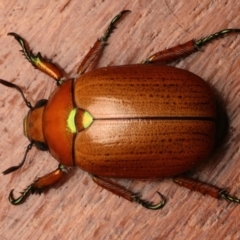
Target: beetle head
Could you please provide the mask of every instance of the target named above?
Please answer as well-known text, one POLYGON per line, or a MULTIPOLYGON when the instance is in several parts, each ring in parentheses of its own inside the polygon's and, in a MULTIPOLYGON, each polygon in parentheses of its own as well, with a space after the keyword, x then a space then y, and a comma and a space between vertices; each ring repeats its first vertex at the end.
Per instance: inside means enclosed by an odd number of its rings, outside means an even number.
POLYGON ((27 101, 27 100, 23 93, 22 89, 18 86, 14 84, 4 80, 0 79, 0 84, 2 84, 5 86, 13 88, 20 92, 21 95, 27 107, 31 108, 30 109, 27 115, 24 119, 24 135, 29 139, 30 143, 27 147, 25 153, 24 157, 22 161, 18 166, 14 166, 7 169, 3 172, 3 174, 7 174, 12 172, 20 168, 24 163, 26 159, 28 153, 34 144, 39 150, 46 151, 48 150, 48 147, 42 133, 42 117, 43 111, 47 103, 47 100, 45 99, 40 100, 36 103, 34 107, 32 107, 31 103, 27 101))

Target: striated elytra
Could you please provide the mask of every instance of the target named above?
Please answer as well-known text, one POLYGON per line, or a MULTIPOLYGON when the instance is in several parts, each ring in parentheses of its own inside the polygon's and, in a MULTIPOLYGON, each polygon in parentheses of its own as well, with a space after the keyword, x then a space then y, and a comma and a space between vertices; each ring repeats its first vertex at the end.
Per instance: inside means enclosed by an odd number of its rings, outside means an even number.
POLYGON ((157 204, 142 199, 139 193, 135 193, 114 182, 108 178, 151 179, 170 178, 179 185, 218 198, 223 198, 229 201, 240 203, 239 199, 232 196, 226 191, 217 187, 183 175, 186 172, 195 168, 208 158, 216 144, 216 135, 219 131, 219 112, 215 95, 206 82, 194 74, 185 70, 164 65, 180 59, 198 51, 202 47, 212 41, 232 33, 239 33, 240 29, 225 29, 196 41, 192 40, 172 48, 158 52, 146 59, 142 64, 106 67, 87 72, 88 67, 97 60, 111 34, 120 18, 129 11, 125 10, 114 17, 102 38, 98 39, 83 60, 77 71, 78 76, 74 79, 66 79, 61 69, 40 54, 34 55, 28 48, 26 41, 16 33, 10 33, 21 45, 23 54, 32 65, 57 81, 58 87, 52 94, 48 100, 40 100, 34 107, 27 101, 20 87, 4 80, 0 79, 0 83, 8 87, 14 88, 19 91, 30 110, 24 120, 24 132, 30 142, 27 148, 22 162, 17 166, 11 167, 2 173, 7 174, 16 170, 22 166, 30 149, 34 145, 41 150, 48 150, 54 158, 60 162, 57 169, 38 179, 26 188, 19 198, 14 198, 12 189, 8 198, 12 204, 21 204, 30 193, 39 193, 61 179, 69 166, 76 166, 89 173, 95 182, 106 189, 130 201, 134 201, 149 209, 158 209, 163 207, 166 201, 164 196, 158 192, 161 199, 157 204))

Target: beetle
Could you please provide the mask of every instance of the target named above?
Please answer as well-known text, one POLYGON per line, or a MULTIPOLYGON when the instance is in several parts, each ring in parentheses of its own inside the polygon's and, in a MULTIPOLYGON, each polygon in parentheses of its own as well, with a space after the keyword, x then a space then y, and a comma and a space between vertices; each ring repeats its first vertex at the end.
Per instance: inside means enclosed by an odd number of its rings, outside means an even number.
POLYGON ((233 33, 240 33, 240 29, 226 29, 197 40, 192 40, 178 46, 155 53, 140 64, 132 65, 105 67, 88 71, 89 66, 96 62, 118 22, 130 10, 123 10, 113 18, 103 36, 97 40, 79 66, 76 78, 66 79, 61 69, 39 53, 35 55, 30 51, 26 40, 17 34, 12 32, 8 34, 16 39, 21 46, 23 54, 34 67, 56 80, 58 87, 52 94, 48 100, 44 99, 37 102, 34 107, 27 100, 19 86, 4 80, 0 78, 0 83, 19 91, 30 110, 24 120, 24 134, 30 141, 22 161, 19 165, 8 168, 2 174, 8 174, 18 169, 23 165, 30 150, 34 144, 40 150, 44 151, 48 150, 55 159, 59 161, 59 165, 57 169, 44 176, 39 178, 29 185, 18 198, 14 198, 13 189, 9 195, 9 201, 15 205, 22 203, 30 193, 40 193, 46 188, 62 179, 69 166, 77 166, 90 174, 94 182, 113 193, 130 201, 134 201, 149 209, 153 210, 162 208, 166 202, 165 197, 158 191, 161 200, 155 204, 142 198, 140 194, 131 191, 109 179, 110 178, 148 179, 171 178, 176 184, 216 198, 220 198, 233 202, 240 203, 240 199, 230 195, 227 191, 210 184, 188 177, 183 174, 199 166, 213 151, 221 124, 219 117, 222 112, 218 110, 218 104, 212 88, 202 79, 191 72, 166 65, 167 64, 179 60, 196 52, 209 43, 220 38, 233 33))

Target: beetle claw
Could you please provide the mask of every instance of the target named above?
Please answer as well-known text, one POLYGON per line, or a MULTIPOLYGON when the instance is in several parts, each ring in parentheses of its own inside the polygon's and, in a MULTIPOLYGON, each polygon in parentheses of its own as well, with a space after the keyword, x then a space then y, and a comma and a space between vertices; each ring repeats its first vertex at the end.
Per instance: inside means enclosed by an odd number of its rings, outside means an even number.
POLYGON ((32 191, 33 187, 32 183, 31 185, 26 188, 21 194, 20 197, 19 197, 15 199, 13 195, 13 191, 15 190, 11 190, 9 196, 9 200, 11 204, 16 205, 23 203, 24 201, 32 191))
POLYGON ((154 204, 153 203, 140 198, 139 194, 134 197, 134 201, 140 204, 144 207, 151 210, 156 210, 160 209, 164 207, 166 203, 166 200, 164 196, 159 192, 157 192, 161 199, 160 203, 154 204))

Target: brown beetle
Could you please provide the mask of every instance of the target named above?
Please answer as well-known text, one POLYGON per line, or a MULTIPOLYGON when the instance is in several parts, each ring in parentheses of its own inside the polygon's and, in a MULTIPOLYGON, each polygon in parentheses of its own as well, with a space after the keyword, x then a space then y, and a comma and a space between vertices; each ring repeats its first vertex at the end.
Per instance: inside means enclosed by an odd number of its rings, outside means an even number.
POLYGON ((187 71, 163 65, 180 59, 198 51, 203 46, 219 38, 232 33, 239 33, 240 29, 226 29, 196 41, 192 40, 181 45, 157 53, 147 58, 142 64, 121 66, 106 67, 87 72, 88 67, 98 58, 119 19, 128 11, 124 10, 114 18, 102 38, 98 39, 83 60, 77 72, 79 77, 72 79, 65 79, 61 70, 48 60, 43 58, 39 52, 36 56, 29 50, 25 40, 15 33, 11 33, 22 47, 22 52, 33 66, 55 79, 59 87, 54 91, 49 100, 40 100, 34 107, 27 101, 19 87, 11 83, 1 79, 0 83, 19 91, 30 110, 24 121, 24 132, 30 142, 22 162, 17 166, 7 169, 4 174, 14 171, 22 166, 30 149, 34 145, 41 150, 48 150, 60 163, 56 170, 34 181, 16 200, 13 196, 13 189, 10 193, 9 199, 12 204, 20 204, 29 193, 41 192, 47 187, 62 179, 67 166, 77 166, 91 174, 93 180, 102 187, 130 201, 135 201, 149 209, 159 209, 165 205, 165 198, 159 193, 161 200, 158 204, 154 204, 141 198, 140 194, 131 192, 122 186, 111 181, 107 178, 153 179, 171 177, 174 182, 187 188, 218 198, 223 198, 233 202, 240 203, 240 199, 230 196, 226 191, 215 186, 181 175, 202 163, 211 154, 216 142, 216 134, 219 128, 219 114, 215 97, 210 87, 199 77, 187 71), (162 65, 151 65, 157 63, 162 65))

